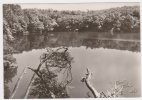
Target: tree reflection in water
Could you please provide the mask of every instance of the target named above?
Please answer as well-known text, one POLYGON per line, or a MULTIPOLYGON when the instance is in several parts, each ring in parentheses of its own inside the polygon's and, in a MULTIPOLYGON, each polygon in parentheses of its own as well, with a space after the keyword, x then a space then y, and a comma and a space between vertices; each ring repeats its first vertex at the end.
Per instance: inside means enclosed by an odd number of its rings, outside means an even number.
MULTIPOLYGON (((62 33, 58 33, 54 32, 55 35, 51 37, 51 36, 49 37, 44 35, 40 35, 28 36, 18 37, 18 40, 15 40, 12 44, 13 47, 17 52, 30 51, 33 49, 42 49, 48 47, 58 47, 62 46, 71 47, 75 47, 86 46, 88 48, 107 48, 111 49, 126 50, 137 52, 141 51, 140 50, 140 44, 139 37, 135 34, 131 35, 123 34, 119 34, 111 38, 109 35, 103 36, 98 36, 102 34, 100 33, 99 33, 95 35, 94 33, 90 34, 86 32, 87 33, 67 33, 67 32, 62 33)), ((51 34, 50 32, 49 34, 51 34)))
POLYGON ((16 59, 10 54, 6 54, 8 55, 4 55, 4 98, 9 98, 10 96, 11 91, 10 90, 8 84, 10 82, 12 82, 12 78, 17 74, 17 68, 18 68, 16 63, 16 59))
POLYGON ((42 55, 41 54, 40 61, 41 61, 40 65, 36 70, 31 68, 28 68, 35 72, 38 77, 35 78, 33 83, 32 86, 31 92, 29 94, 29 99, 31 96, 31 98, 35 97, 42 98, 65 98, 69 97, 68 92, 67 94, 66 86, 72 81, 71 64, 73 60, 73 59, 70 55, 68 51, 68 48, 63 47, 56 49, 57 50, 53 49, 47 48, 47 52, 42 55))

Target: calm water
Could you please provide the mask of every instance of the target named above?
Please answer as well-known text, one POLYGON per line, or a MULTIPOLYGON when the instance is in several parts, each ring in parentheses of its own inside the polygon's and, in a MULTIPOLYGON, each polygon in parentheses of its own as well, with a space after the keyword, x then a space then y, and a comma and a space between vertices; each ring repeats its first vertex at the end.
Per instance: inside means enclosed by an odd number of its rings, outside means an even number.
MULTIPOLYGON (((37 67, 39 63, 39 58, 42 53, 46 51, 44 48, 48 46, 52 48, 56 48, 62 46, 67 46, 71 55, 74 59, 74 61, 72 64, 72 70, 73 80, 68 89, 68 92, 71 97, 76 98, 83 97, 87 97, 86 93, 89 91, 86 87, 85 84, 80 81, 81 79, 84 75, 86 71, 86 68, 89 68, 92 72, 93 73, 92 82, 94 86, 99 92, 109 90, 112 85, 111 83, 118 80, 122 81, 124 80, 130 82, 130 83, 133 87, 126 88, 125 87, 123 96, 126 97, 136 97, 140 96, 140 53, 135 51, 139 51, 139 43, 130 41, 129 42, 125 41, 114 41, 104 40, 100 41, 93 38, 86 38, 86 36, 80 36, 80 38, 76 38, 79 36, 57 35, 57 37, 54 36, 47 39, 46 37, 42 37, 42 36, 30 39, 26 37, 19 40, 21 41, 17 43, 17 50, 21 51, 21 53, 16 54, 12 55, 16 58, 16 60, 18 67, 16 76, 12 78, 12 82, 9 82, 8 86, 11 91, 12 91, 17 80, 20 75, 25 67, 30 67, 37 68, 37 67), (134 51, 136 52, 131 52, 134 51)), ((33 73, 31 70, 27 70, 27 72, 24 76, 16 94, 14 98, 23 98, 25 92, 29 82, 33 73)))
MULTIPOLYGON (((72 57, 74 57, 74 62, 72 65, 73 80, 71 84, 70 84, 72 88, 69 88, 69 92, 71 97, 85 97, 87 92, 89 91, 84 84, 80 81, 85 72, 87 66, 94 74, 94 76, 92 80, 94 84, 94 85, 98 90, 99 91, 106 91, 111 86, 110 82, 112 82, 116 80, 126 80, 130 82, 134 87, 129 89, 125 89, 126 93, 124 96, 139 96, 140 94, 139 86, 140 78, 139 80, 140 72, 140 54, 138 53, 134 53, 129 51, 125 51, 109 49, 98 48, 96 49, 86 49, 86 47, 81 46, 83 47, 69 47, 69 51, 72 57), (130 93, 128 92, 135 90, 133 89, 137 89, 137 93, 130 93)), ((18 67, 18 71, 17 76, 13 78, 13 82, 10 85, 11 90, 12 90, 15 83, 24 68, 25 67, 29 66, 37 68, 37 67, 39 63, 39 57, 44 51, 45 53, 45 49, 40 49, 38 50, 32 50, 28 52, 24 52, 20 54, 16 54, 13 56, 17 59, 18 67)), ((28 84, 32 74, 34 74, 29 70, 28 70, 23 79, 16 94, 15 98, 20 98, 24 95, 26 87, 28 84)))

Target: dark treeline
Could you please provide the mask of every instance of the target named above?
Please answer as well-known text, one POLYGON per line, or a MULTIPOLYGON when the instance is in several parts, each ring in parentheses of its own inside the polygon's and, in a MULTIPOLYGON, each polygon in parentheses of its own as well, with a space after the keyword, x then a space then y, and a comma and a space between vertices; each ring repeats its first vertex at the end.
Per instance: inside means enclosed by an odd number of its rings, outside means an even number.
POLYGON ((10 38, 10 39, 16 36, 21 36, 24 34, 46 34, 50 31, 51 32, 65 32, 69 31, 73 32, 77 31, 82 32, 86 31, 95 32, 106 32, 110 31, 122 33, 139 33, 140 31, 140 7, 138 6, 126 6, 119 8, 113 8, 105 10, 93 11, 59 11, 51 9, 46 9, 48 10, 42 9, 21 9, 20 5, 8 4, 4 4, 3 7, 3 22, 4 34, 5 38, 10 38))
MULTIPOLYGON (((121 41, 121 42, 109 40, 99 40, 95 37, 106 37, 106 34, 110 34, 111 32, 116 33, 122 33, 123 35, 127 34, 126 40, 130 35, 134 36, 139 37, 140 29, 140 6, 126 6, 118 8, 113 8, 105 10, 91 11, 59 11, 51 9, 22 9, 20 5, 8 4, 3 4, 3 32, 4 40, 3 38, 4 54, 4 75, 5 79, 4 80, 5 98, 9 98, 11 92, 8 86, 9 82, 11 82, 13 77, 17 74, 17 65, 16 60, 13 56, 13 53, 19 52, 26 51, 33 49, 49 47, 70 46, 78 47, 80 46, 84 46, 92 48, 97 48, 101 47, 106 48, 126 50, 136 51, 140 51, 140 42, 121 41), (94 35, 91 35, 92 39, 88 39, 89 32, 94 35), (47 34, 53 33, 51 32, 55 32, 52 36, 47 34), (102 33, 101 36, 99 33, 102 33), (63 34, 61 37, 61 33, 63 34), (95 34, 99 34, 99 36, 95 34)), ((66 91, 63 90, 64 94, 60 91, 53 91, 57 94, 66 97, 66 91)), ((39 92, 38 85, 32 94, 38 94, 42 91, 39 92)), ((112 38, 116 35, 111 35, 108 37, 112 38)), ((62 87, 56 87, 56 90, 62 87)))

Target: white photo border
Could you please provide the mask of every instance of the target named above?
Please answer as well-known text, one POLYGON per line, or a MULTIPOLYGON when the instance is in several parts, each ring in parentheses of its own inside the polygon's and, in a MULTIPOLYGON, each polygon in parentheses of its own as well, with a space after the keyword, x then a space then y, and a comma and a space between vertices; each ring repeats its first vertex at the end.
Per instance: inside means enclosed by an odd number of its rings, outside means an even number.
MULTIPOLYGON (((122 2, 136 2, 140 3, 140 23, 142 24, 142 4, 142 0, 124 0, 126 1, 122 0, 73 0, 75 1, 71 0, 1 0, 0 3, 0 24, 1 22, 0 27, 0 99, 4 99, 4 91, 3 76, 4 78, 3 73, 3 9, 2 11, 3 4, 13 4, 17 3, 15 4, 22 3, 89 3, 104 2, 114 2, 116 3, 119 2, 117 3, 122 2)), ((105 99, 106 100, 128 100, 126 99, 135 100, 142 100, 142 90, 141 91, 141 97, 135 98, 96 98, 99 100, 105 99)), ((142 84, 142 67, 141 69, 141 84, 142 84)), ((79 100, 76 98, 77 99, 70 98, 68 99, 73 100, 79 100)), ((142 35, 139 36, 141 36, 140 38, 141 38, 140 40, 142 44, 142 36, 142 35)), ((88 98, 86 99, 94 100, 94 98, 88 98)), ((141 26, 140 35, 142 30, 142 25, 141 26)), ((81 99, 87 100, 84 98, 80 98, 80 100, 83 100, 81 99)), ((141 46, 141 51, 142 49, 142 45, 141 46)), ((44 99, 39 99, 42 100, 46 100, 44 99)), ((141 85, 141 89, 142 89, 142 85, 141 85)), ((48 100, 52 100, 54 99, 50 99, 48 100)), ((57 100, 61 100, 63 99, 59 99, 57 100)), ((142 63, 142 58, 141 61, 142 63)))

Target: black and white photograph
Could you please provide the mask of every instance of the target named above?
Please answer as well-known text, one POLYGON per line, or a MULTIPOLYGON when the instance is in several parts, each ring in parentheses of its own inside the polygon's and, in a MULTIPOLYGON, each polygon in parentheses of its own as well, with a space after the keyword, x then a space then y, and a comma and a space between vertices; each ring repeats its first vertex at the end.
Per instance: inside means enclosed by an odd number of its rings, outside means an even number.
POLYGON ((68 98, 141 98, 141 71, 140 26, 140 2, 95 2, 91 3, 8 3, 2 5, 3 21, 2 26, 3 24, 3 85, 4 99, 35 99, 68 98))

